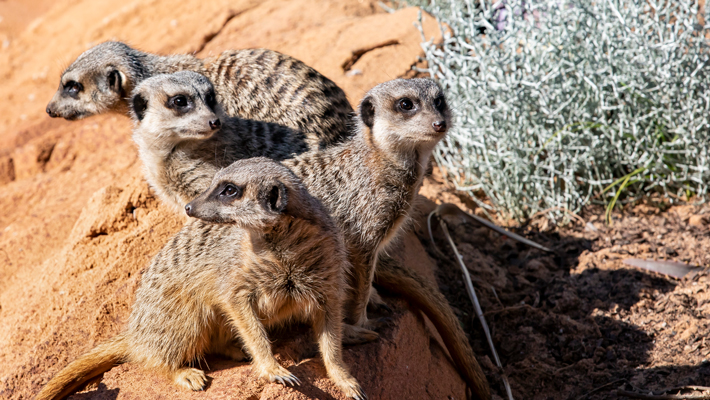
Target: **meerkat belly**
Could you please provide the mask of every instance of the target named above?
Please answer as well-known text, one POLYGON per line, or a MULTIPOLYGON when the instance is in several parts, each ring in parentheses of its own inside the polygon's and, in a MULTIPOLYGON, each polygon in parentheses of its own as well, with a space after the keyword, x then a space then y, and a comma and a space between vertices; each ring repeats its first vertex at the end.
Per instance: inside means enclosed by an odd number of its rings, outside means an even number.
POLYGON ((263 321, 265 326, 273 326, 280 325, 288 321, 294 320, 299 321, 306 320, 318 306, 317 302, 309 296, 304 296, 303 293, 293 293, 282 290, 260 296, 256 309, 259 317, 263 321))

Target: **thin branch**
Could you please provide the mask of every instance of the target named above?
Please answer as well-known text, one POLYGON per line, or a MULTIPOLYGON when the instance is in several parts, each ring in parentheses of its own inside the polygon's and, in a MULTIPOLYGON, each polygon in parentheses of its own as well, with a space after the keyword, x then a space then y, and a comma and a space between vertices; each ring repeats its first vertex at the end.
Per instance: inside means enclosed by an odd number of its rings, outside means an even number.
POLYGON ((535 242, 514 233, 506 230, 487 220, 478 216, 465 212, 455 205, 448 203, 444 203, 439 205, 435 211, 438 216, 441 217, 448 215, 461 215, 478 223, 498 233, 522 243, 546 252, 552 252, 552 250, 535 242))
POLYGON ((511 388, 507 378, 492 340, 491 334, 483 313, 474 288, 471 282, 471 278, 467 268, 463 262, 463 258, 459 252, 453 240, 450 235, 445 222, 442 218, 439 218, 440 225, 444 233, 456 256, 456 258, 464 276, 464 279, 468 294, 474 306, 475 312, 478 317, 484 331, 493 356, 496 364, 500 371, 504 386, 509 400, 514 400, 511 388))

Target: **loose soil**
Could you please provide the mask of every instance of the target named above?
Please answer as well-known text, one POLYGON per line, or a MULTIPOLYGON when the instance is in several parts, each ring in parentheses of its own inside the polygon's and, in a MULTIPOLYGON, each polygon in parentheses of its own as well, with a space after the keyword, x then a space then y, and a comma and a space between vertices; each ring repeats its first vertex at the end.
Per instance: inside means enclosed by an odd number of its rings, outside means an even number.
MULTIPOLYGON (((669 206, 667 200, 658 199, 631 206, 614 215, 613 226, 605 224, 603 207, 587 207, 579 216, 584 220, 557 229, 540 219, 512 230, 553 250, 552 254, 528 247, 470 222, 447 218, 449 229, 469 270, 502 363, 509 378, 516 399, 606 399, 627 398, 616 394, 618 389, 642 393, 686 385, 703 386, 710 384, 710 342, 706 343, 710 312, 710 278, 706 269, 710 264, 710 207, 706 205, 669 206), (622 261, 629 258, 681 261, 699 267, 680 280, 625 265, 622 261)), ((440 256, 422 225, 418 233, 431 257, 438 261, 440 287, 456 310, 477 353, 488 358, 483 361, 489 380, 499 396, 506 396, 501 379, 492 362, 492 356, 463 284, 461 271, 440 227, 434 225, 436 246, 448 256, 440 256)), ((453 202, 470 212, 481 211, 468 208, 454 192, 443 190, 442 179, 431 177, 422 192, 435 201, 453 202)))

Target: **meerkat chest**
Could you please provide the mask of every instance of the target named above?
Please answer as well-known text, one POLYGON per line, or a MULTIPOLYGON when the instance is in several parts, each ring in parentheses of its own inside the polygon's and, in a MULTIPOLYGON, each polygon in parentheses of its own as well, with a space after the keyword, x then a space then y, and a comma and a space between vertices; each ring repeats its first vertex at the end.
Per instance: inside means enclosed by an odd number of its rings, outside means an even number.
POLYGON ((382 204, 381 208, 385 213, 382 217, 383 223, 381 227, 380 237, 381 239, 379 246, 381 248, 388 245, 398 234, 407 223, 409 221, 412 208, 412 204, 418 187, 418 180, 411 173, 407 173, 403 172, 393 177, 389 177, 389 184, 385 184, 383 189, 386 193, 387 201, 382 204))

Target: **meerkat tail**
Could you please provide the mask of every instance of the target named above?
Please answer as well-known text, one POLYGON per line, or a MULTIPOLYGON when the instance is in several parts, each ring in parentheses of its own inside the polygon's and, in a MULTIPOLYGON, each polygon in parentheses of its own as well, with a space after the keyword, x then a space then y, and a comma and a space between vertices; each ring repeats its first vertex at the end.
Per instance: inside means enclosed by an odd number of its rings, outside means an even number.
POLYGON ((413 271, 401 266, 396 260, 380 255, 374 281, 377 284, 392 292, 402 296, 408 301, 412 302, 415 308, 419 308, 433 323, 443 340, 459 372, 473 392, 480 400, 489 400, 491 396, 488 382, 458 321, 444 296, 413 271))
POLYGON ((58 400, 66 397, 88 382, 98 377, 109 370, 116 365, 124 361, 127 355, 127 342, 124 335, 119 335, 96 347, 88 353, 75 360, 62 370, 48 383, 44 387, 35 398, 35 400, 58 400))

